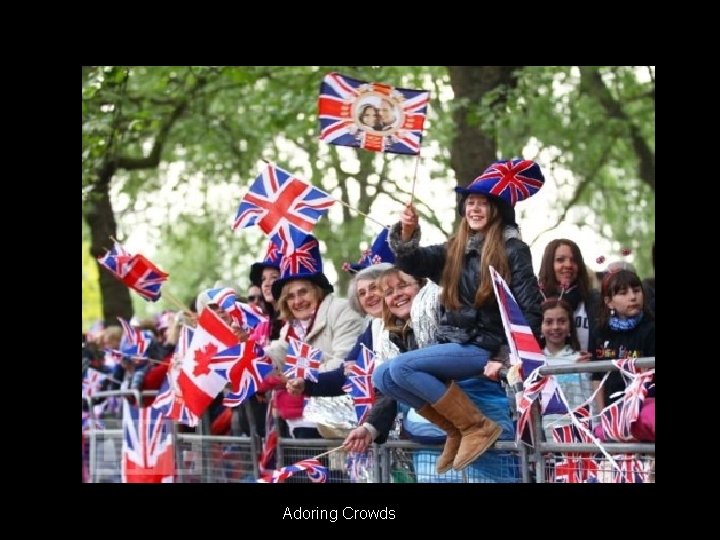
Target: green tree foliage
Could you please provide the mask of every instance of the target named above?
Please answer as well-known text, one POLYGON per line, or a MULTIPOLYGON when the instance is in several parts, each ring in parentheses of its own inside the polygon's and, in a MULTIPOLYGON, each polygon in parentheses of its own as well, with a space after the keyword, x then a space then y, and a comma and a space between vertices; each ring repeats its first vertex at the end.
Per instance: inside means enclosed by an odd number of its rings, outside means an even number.
POLYGON ((655 239, 655 141, 654 68, 639 66, 619 67, 528 67, 518 72, 518 84, 509 94, 509 99, 501 107, 488 107, 495 96, 491 92, 478 107, 487 113, 481 121, 497 130, 498 147, 502 156, 520 156, 530 140, 536 143, 537 152, 549 166, 548 172, 558 182, 560 195, 557 202, 555 219, 549 218, 548 230, 569 218, 581 227, 588 227, 614 242, 615 252, 607 255, 608 261, 618 258, 622 246, 633 249, 635 265, 641 276, 652 274, 650 259, 651 247, 655 239), (561 168, 572 172, 572 181, 565 183, 559 181, 561 168))
MULTIPOLYGON (((415 157, 387 155, 329 145, 318 141, 317 97, 321 78, 332 70, 359 79, 430 90, 432 98, 423 141, 421 168, 431 181, 415 188, 415 201, 426 222, 448 235, 454 223, 440 223, 440 202, 452 205, 451 187, 456 181, 469 182, 468 172, 496 148, 501 156, 521 155, 529 142, 552 157, 552 167, 565 167, 577 176, 571 194, 558 201, 558 215, 562 217, 565 206, 586 207, 598 214, 594 227, 624 246, 627 242, 641 253, 654 232, 654 186, 640 180, 637 154, 641 138, 654 153, 654 107, 647 95, 653 84, 638 82, 632 68, 590 68, 584 75, 578 68, 492 68, 312 66, 272 67, 94 67, 83 68, 83 213, 90 230, 92 256, 103 254, 112 234, 122 241, 133 231, 155 250, 143 253, 171 274, 166 288, 184 302, 203 288, 222 280, 245 290, 249 265, 263 254, 268 241, 257 228, 233 232, 229 229, 240 198, 267 160, 328 191, 332 196, 367 214, 377 204, 394 201, 397 207, 409 200, 415 157), (488 152, 476 159, 466 156, 477 153, 473 139, 480 136, 488 152)), ((343 261, 355 261, 380 229, 345 206, 337 205, 315 228, 316 235, 324 244, 325 263, 339 270, 343 261)), ((129 292, 103 269, 99 274, 105 319, 130 311, 129 292)), ((158 307, 132 295, 133 308, 142 315, 172 306, 165 298, 158 307)), ((339 291, 344 291, 349 276, 338 271, 339 291)), ((390 225, 395 216, 383 218, 390 225)))

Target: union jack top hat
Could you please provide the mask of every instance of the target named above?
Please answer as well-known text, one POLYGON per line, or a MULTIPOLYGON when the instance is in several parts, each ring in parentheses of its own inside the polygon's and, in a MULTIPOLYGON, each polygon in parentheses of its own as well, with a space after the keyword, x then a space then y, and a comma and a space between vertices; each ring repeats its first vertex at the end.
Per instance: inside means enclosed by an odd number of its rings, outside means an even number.
POLYGON ((464 216, 464 205, 469 194, 480 194, 491 197, 499 203, 503 221, 509 224, 515 224, 515 216, 514 207, 517 202, 527 199, 537 193, 544 183, 545 179, 539 165, 531 160, 514 159, 497 161, 493 163, 467 187, 457 186, 454 190, 461 195, 459 207, 460 214, 464 216))
POLYGON ((280 263, 280 268, 281 276, 272 284, 272 294, 275 299, 279 299, 281 294, 282 289, 286 283, 295 280, 307 280, 317 285, 328 293, 332 293, 334 289, 323 272, 322 269, 322 260, 320 254, 318 241, 314 236, 308 235, 302 244, 289 253, 283 254, 280 263))
POLYGON ((269 243, 263 262, 252 263, 249 276, 251 284, 261 288, 262 282, 262 273, 265 268, 273 268, 279 271, 280 269, 280 264, 281 254, 277 245, 271 240, 269 243))
POLYGON ((370 249, 365 251, 358 262, 354 264, 345 263, 342 269, 354 274, 372 265, 383 262, 395 264, 395 256, 388 243, 389 228, 384 228, 378 235, 374 241, 370 249))

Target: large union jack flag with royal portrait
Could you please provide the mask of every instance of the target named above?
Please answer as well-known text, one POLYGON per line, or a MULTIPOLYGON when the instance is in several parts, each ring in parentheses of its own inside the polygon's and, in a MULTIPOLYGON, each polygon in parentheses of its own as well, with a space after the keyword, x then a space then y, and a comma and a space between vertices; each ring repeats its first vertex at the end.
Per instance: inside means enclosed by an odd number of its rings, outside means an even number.
POLYGON ((361 81, 335 73, 330 73, 324 77, 320 87, 319 106, 320 139, 331 144, 363 148, 371 151, 419 155, 422 139, 422 135, 429 97, 429 91, 397 88, 386 84, 361 81))

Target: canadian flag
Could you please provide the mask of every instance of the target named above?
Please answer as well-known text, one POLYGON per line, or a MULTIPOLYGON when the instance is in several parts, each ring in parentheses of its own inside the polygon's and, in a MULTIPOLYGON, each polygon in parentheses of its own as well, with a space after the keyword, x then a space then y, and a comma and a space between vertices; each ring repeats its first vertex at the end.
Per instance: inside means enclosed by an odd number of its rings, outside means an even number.
POLYGON ((211 309, 204 309, 198 319, 198 324, 189 347, 182 361, 182 367, 177 379, 177 383, 187 407, 196 415, 201 415, 217 395, 225 386, 228 380, 213 369, 214 358, 218 353, 239 343, 238 338, 226 324, 211 309))

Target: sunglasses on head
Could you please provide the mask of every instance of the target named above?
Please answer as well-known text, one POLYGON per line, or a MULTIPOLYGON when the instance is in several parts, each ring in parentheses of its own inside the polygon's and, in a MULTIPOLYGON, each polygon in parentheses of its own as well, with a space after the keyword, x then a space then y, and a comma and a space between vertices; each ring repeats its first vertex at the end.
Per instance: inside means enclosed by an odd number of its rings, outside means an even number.
POLYGON ((262 295, 248 295, 247 299, 248 299, 249 302, 261 301, 262 299, 262 295))

